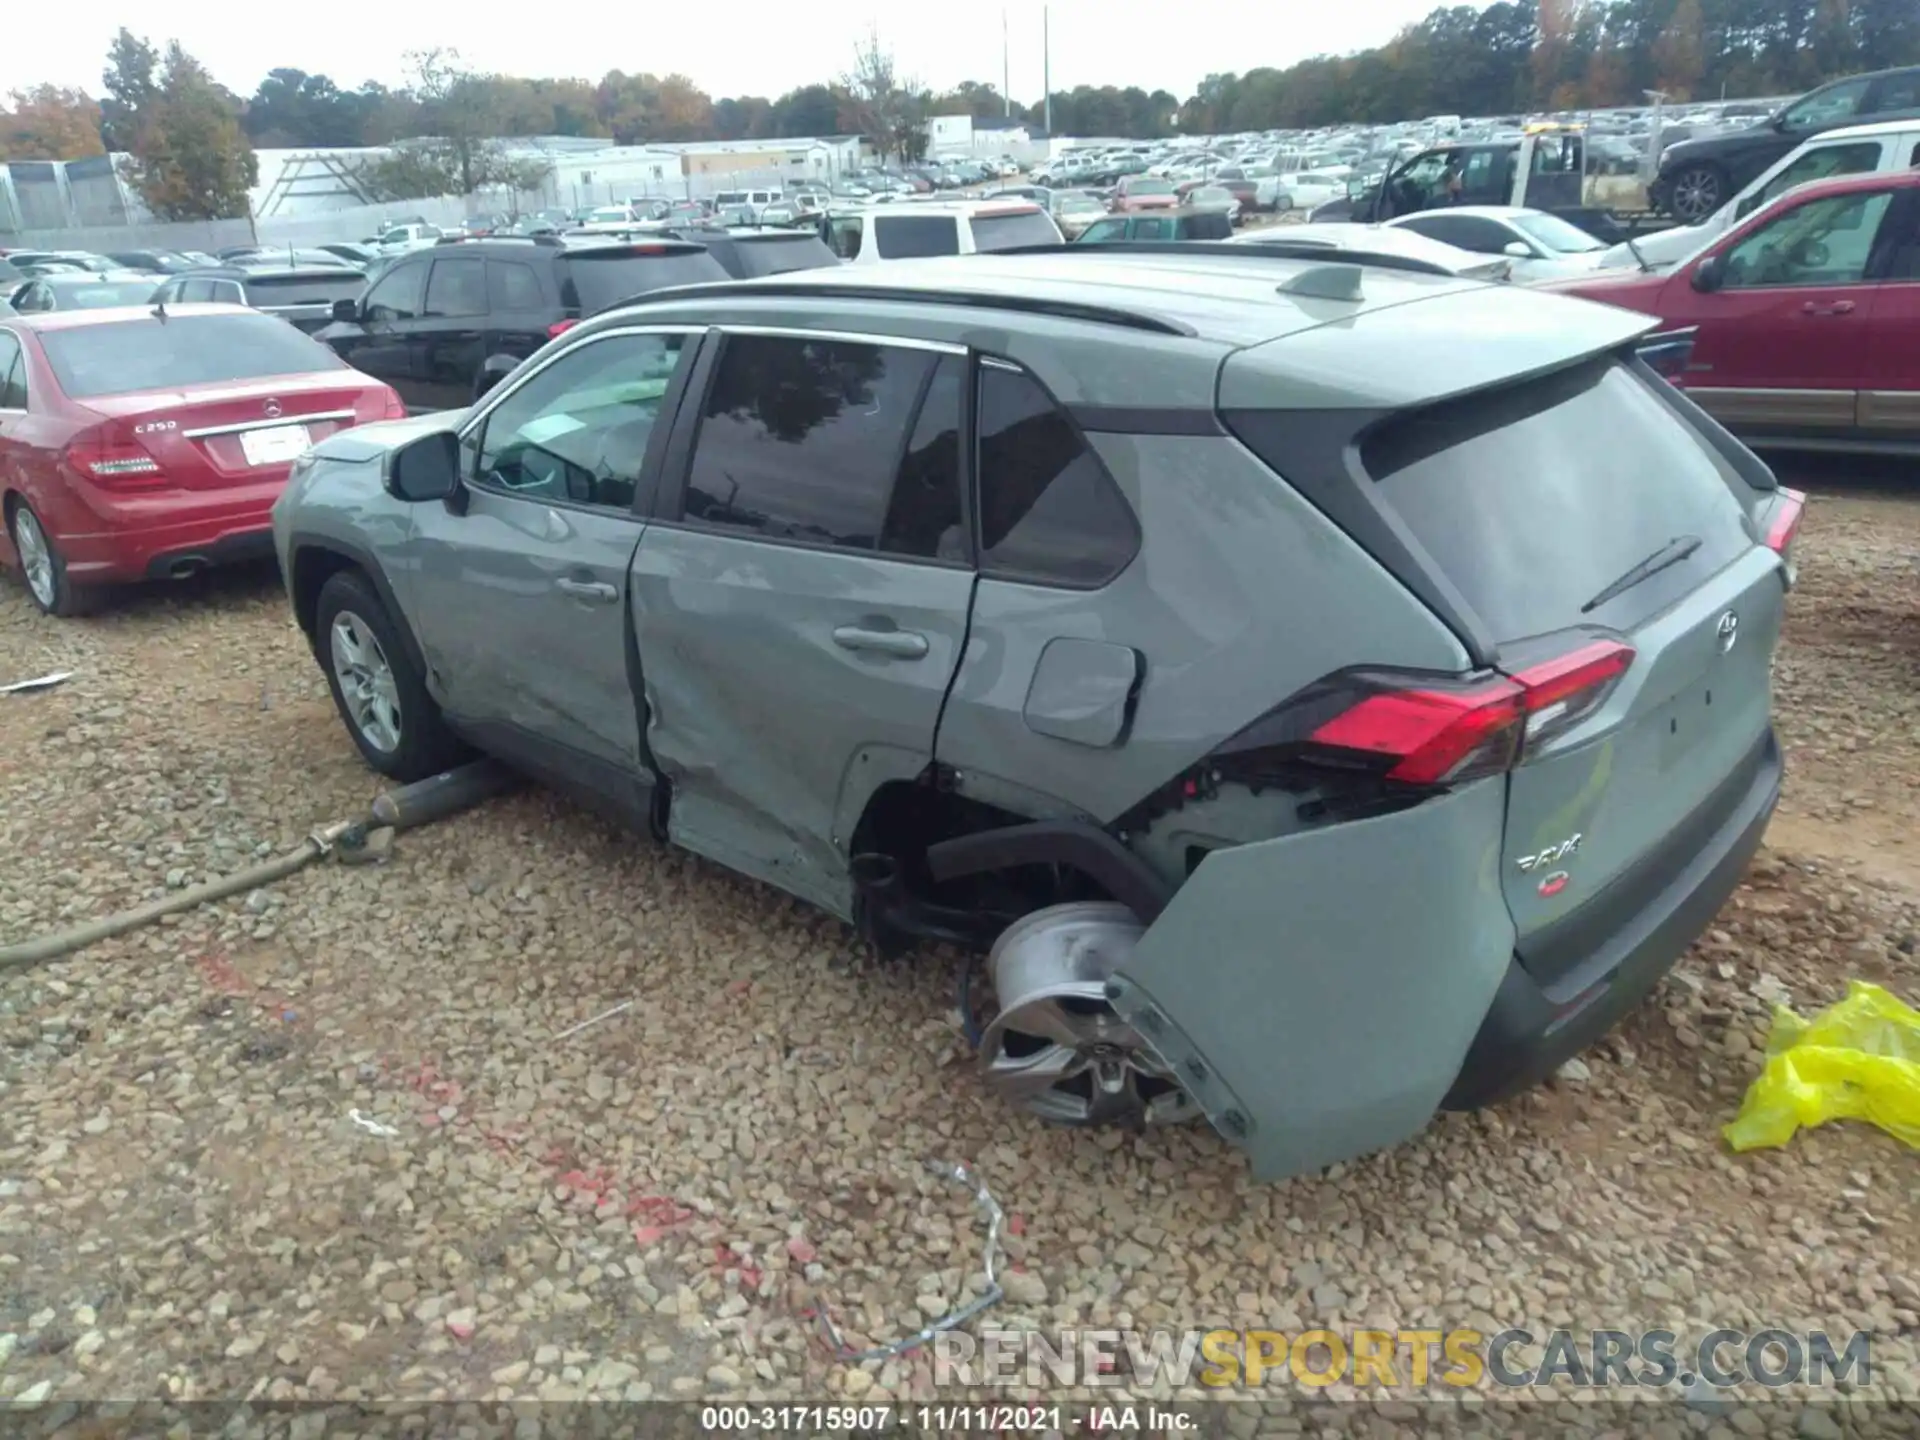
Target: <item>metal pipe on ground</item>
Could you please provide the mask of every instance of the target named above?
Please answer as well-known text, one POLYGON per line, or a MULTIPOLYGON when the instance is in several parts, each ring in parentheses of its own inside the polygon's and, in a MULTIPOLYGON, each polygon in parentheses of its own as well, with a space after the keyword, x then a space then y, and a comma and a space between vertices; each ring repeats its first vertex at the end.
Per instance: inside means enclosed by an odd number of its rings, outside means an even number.
POLYGON ((385 827, 403 831, 440 820, 507 791, 517 783, 517 775, 492 760, 481 760, 380 794, 363 817, 317 827, 299 848, 237 873, 181 890, 176 894, 67 930, 0 948, 0 972, 55 959, 155 922, 163 917, 268 885, 292 875, 368 829, 385 827))

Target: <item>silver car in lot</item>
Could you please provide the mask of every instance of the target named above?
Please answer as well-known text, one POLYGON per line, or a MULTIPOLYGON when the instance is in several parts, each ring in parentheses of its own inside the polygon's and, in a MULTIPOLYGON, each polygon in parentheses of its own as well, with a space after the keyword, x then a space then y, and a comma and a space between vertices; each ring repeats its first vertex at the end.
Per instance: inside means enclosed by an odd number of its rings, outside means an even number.
POLYGON ((1759 842, 1782 780, 1769 683, 1800 499, 1639 358, 1645 317, 1500 284, 1235 246, 1118 246, 832 268, 657 293, 574 326, 470 411, 361 427, 326 440, 300 463, 273 518, 291 602, 360 753, 383 774, 417 778, 484 749, 631 824, 829 910, 895 956, 930 938, 984 952, 994 1003, 980 1030, 983 1083, 1038 1116, 1067 1123, 1209 1121, 1273 1178, 1400 1142, 1442 1109, 1485 1105, 1539 1080, 1634 1006, 1717 913, 1759 842))

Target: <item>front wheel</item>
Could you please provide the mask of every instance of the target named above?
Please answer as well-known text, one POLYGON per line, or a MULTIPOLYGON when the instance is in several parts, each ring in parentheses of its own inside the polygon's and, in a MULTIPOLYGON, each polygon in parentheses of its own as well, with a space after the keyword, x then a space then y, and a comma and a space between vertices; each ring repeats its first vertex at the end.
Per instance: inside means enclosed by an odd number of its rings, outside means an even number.
POLYGON ((1669 189, 1669 207, 1674 217, 1684 223, 1695 224, 1705 220, 1719 209, 1724 202, 1728 188, 1726 178, 1716 165, 1698 164, 1683 169, 1675 175, 1669 189))
POLYGON ((62 618, 71 618, 89 613, 98 606, 101 596, 98 590, 77 586, 71 580, 65 560, 30 505, 22 498, 12 504, 8 517, 9 533, 20 564, 30 598, 43 613, 62 618))
POLYGON ((342 571, 327 580, 318 597, 315 620, 316 647, 337 708, 357 748, 371 769, 405 784, 435 775, 466 758, 466 748, 451 734, 425 686, 424 676, 411 660, 396 623, 369 582, 355 571, 342 571))

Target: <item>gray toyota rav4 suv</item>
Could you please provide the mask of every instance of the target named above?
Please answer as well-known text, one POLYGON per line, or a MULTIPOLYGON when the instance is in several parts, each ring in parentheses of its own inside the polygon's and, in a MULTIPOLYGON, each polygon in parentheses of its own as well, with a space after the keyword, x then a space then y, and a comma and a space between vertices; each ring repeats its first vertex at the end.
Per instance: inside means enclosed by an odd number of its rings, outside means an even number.
POLYGON ((828 909, 895 954, 931 938, 985 951, 995 1007, 980 1030, 983 1083, 1036 1115, 1066 1123, 1209 1121, 1273 1178, 1399 1142, 1443 1109, 1482 1106, 1536 1081, 1598 1036, 1657 982, 1728 898, 1765 828, 1782 779, 1769 688, 1801 499, 1645 363, 1643 317, 1588 303, 1402 270, 1190 245, 937 259, 661 291, 572 328, 471 410, 343 431, 300 462, 273 518, 290 597, 354 742, 377 771, 414 779, 482 749, 655 834, 828 909))

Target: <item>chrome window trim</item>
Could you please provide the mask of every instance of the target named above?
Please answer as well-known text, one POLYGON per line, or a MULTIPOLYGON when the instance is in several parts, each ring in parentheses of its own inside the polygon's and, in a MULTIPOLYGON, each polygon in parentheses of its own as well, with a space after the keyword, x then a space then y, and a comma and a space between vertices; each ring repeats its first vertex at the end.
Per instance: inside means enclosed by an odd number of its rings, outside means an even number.
POLYGON ((812 326, 785 326, 717 321, 713 327, 724 336, 735 334, 875 345, 963 357, 970 353, 964 344, 867 332, 846 331, 812 326))

